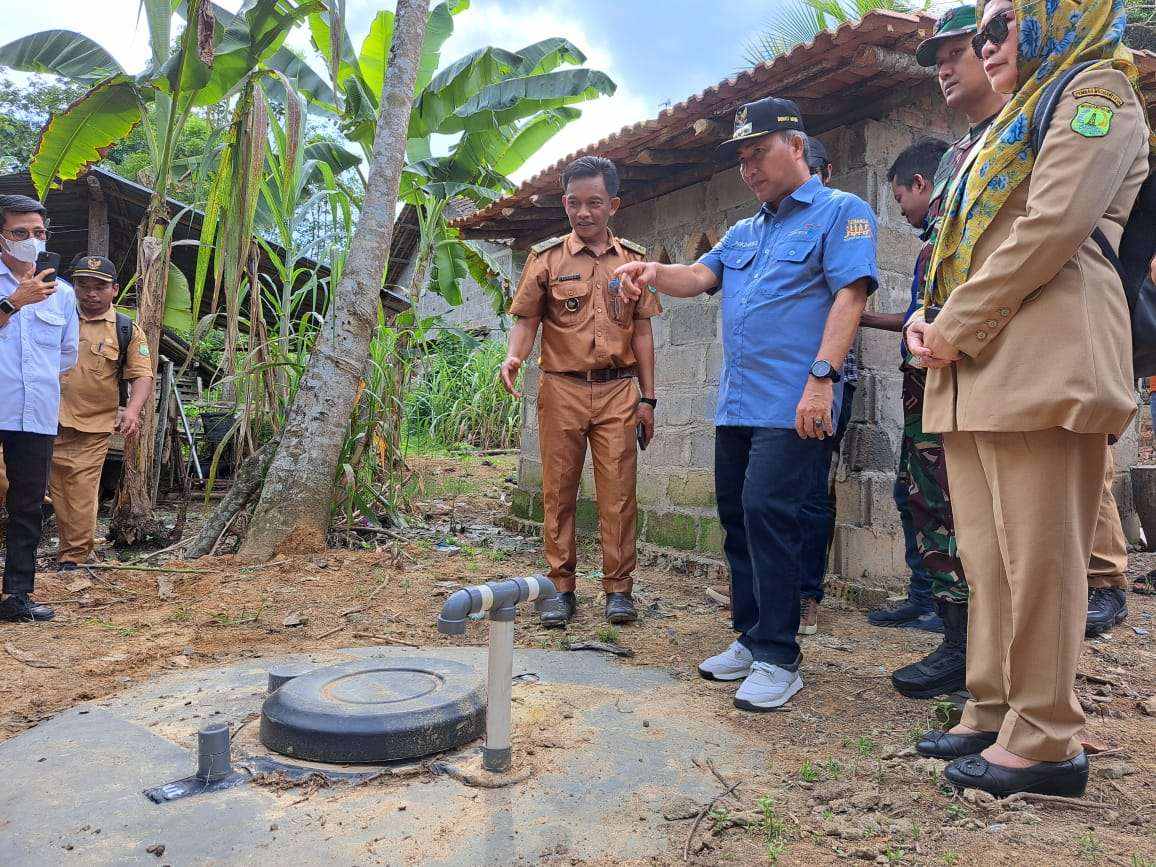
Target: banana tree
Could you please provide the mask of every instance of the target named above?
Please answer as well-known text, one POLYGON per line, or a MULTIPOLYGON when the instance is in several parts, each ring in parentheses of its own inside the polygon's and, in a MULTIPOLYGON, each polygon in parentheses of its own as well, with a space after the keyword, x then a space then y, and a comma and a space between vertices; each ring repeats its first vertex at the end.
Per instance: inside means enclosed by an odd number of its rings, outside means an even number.
MULTIPOLYGON (((459 196, 481 206, 514 189, 508 177, 580 113, 573 105, 615 92, 616 86, 605 73, 581 67, 586 56, 565 38, 549 38, 515 51, 486 46, 442 66, 440 52, 454 30, 454 18, 469 8, 469 0, 445 0, 430 11, 407 135, 407 164, 401 180, 400 200, 416 208, 422 236, 410 286, 411 300, 416 300, 429 276, 431 288, 452 304, 460 303, 462 279, 468 274, 484 278, 483 286, 498 287, 486 256, 447 226, 447 204, 459 196), (448 153, 433 155, 433 136, 451 137, 448 153)), ((369 157, 395 17, 388 11, 378 11, 358 51, 345 28, 344 0, 334 0, 325 11, 310 14, 307 21, 313 46, 325 61, 327 80, 323 89, 300 89, 313 110, 336 118, 344 135, 369 157)))
MULTIPOLYGON (((248 77, 279 50, 294 24, 324 8, 320 0, 249 0, 227 25, 217 21, 207 0, 188 0, 185 7, 186 24, 173 43, 171 6, 167 0, 142 0, 150 35, 151 63, 137 75, 126 73, 105 49, 81 34, 59 30, 36 33, 0 47, 0 63, 25 71, 57 74, 87 83, 91 88, 64 111, 51 118, 42 133, 29 168, 38 195, 43 197, 53 183, 74 179, 102 158, 102 153, 143 123, 154 164, 155 185, 138 236, 137 286, 138 322, 144 331, 154 358, 159 346, 170 253, 166 240, 168 187, 173 174, 174 143, 195 108, 212 105, 253 89, 248 77)), ((153 521, 148 468, 152 466, 154 416, 146 412, 140 436, 127 444, 124 474, 110 528, 110 536, 126 544, 134 544, 159 533, 161 527, 153 521)))

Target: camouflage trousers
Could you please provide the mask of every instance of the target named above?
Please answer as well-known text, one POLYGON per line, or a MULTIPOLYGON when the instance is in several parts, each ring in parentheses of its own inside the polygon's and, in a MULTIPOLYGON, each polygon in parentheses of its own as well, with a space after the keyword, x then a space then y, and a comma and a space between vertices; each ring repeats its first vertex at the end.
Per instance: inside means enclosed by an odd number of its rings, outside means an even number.
POLYGON ((932 596, 946 601, 967 603, 968 589, 961 560, 958 553, 949 493, 943 443, 940 435, 923 431, 922 419, 926 373, 924 369, 912 367, 905 362, 901 367, 904 426, 897 482, 907 488, 909 507, 919 553, 932 580, 932 596))

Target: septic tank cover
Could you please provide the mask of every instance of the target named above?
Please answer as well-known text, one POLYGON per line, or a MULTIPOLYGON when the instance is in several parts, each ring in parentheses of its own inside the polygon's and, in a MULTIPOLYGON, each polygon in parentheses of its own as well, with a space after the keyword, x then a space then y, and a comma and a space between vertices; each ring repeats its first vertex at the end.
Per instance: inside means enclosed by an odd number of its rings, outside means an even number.
POLYGON ((417 758, 459 747, 480 736, 484 728, 486 704, 484 678, 469 665, 432 656, 363 660, 319 669, 290 680, 269 695, 263 705, 260 732, 262 744, 277 753, 305 760, 334 763, 377 763, 417 758))

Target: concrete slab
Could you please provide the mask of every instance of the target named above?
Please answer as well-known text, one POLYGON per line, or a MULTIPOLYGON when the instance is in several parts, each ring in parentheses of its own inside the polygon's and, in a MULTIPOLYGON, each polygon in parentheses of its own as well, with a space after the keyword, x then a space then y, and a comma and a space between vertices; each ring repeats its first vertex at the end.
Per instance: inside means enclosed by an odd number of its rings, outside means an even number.
MULTIPOLYGON (((105 701, 78 706, 0 746, 0 863, 12 865, 290 863, 297 865, 388 864, 458 865, 539 863, 552 857, 619 860, 670 852, 669 827, 661 818, 661 803, 678 794, 708 801, 715 789, 690 762, 695 755, 745 748, 713 726, 664 709, 680 689, 663 671, 625 666, 591 653, 522 650, 515 654, 515 675, 531 674, 516 691, 515 726, 532 735, 546 708, 568 707, 565 725, 543 743, 528 736, 520 747, 536 771, 529 781, 507 789, 470 789, 448 778, 427 775, 365 786, 279 792, 255 784, 162 805, 151 804, 141 791, 190 774, 195 767, 195 731, 208 722, 227 722, 236 729, 259 710, 270 665, 306 660, 321 666, 367 656, 405 657, 407 650, 361 648, 333 653, 250 661, 221 668, 167 674, 105 701), (166 848, 159 860, 145 850, 159 843, 166 848)), ((485 669, 483 648, 439 648, 432 653, 485 669)), ((244 735, 238 738, 239 752, 257 743, 244 735)))

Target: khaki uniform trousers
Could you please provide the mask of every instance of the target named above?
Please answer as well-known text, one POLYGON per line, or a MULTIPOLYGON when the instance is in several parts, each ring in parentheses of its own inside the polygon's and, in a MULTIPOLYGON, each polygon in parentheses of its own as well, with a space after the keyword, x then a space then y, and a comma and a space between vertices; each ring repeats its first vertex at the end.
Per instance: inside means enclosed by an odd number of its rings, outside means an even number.
POLYGON ((90 558, 95 544, 94 537, 97 518, 99 486, 103 464, 108 450, 110 434, 106 432, 86 432, 67 427, 61 427, 54 444, 49 490, 57 520, 60 542, 58 559, 63 562, 84 563, 90 558))
POLYGON ((588 440, 593 464, 603 563, 603 591, 630 593, 633 585, 632 573, 636 566, 636 473, 637 461, 636 428, 637 386, 632 378, 592 384, 568 376, 542 372, 538 397, 538 415, 544 509, 544 545, 551 578, 559 592, 574 592, 577 557, 575 526, 576 505, 588 440))
POLYGON ((1115 465, 1112 449, 1108 447, 1106 455, 1106 469, 1097 522, 1088 568, 1088 585, 1090 589, 1105 588, 1128 590, 1128 581, 1125 573, 1128 565, 1127 542, 1113 491, 1115 476, 1115 465))
POLYGON ((1087 612, 1087 571, 1105 484, 1106 436, 1056 428, 1026 432, 948 432, 943 435, 959 547, 971 595, 968 624, 967 685, 972 697, 963 711, 962 724, 980 731, 998 732, 998 743, 1016 755, 1035 761, 1052 762, 1070 759, 1081 751, 1079 736, 1086 720, 1073 690, 1087 612))

